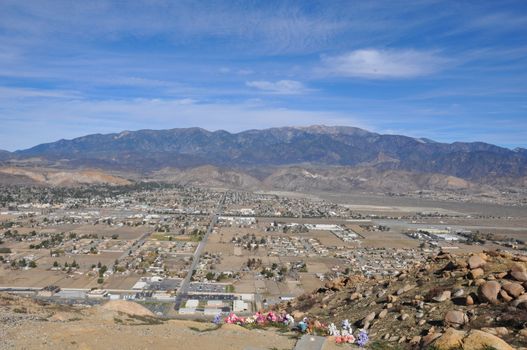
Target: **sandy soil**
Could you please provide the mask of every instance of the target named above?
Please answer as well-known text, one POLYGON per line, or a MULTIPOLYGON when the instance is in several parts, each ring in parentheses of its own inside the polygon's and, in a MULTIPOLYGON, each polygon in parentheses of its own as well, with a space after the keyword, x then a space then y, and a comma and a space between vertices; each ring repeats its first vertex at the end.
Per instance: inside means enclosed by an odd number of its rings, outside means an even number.
POLYGON ((131 302, 120 300, 113 300, 115 301, 110 301, 101 306, 101 309, 119 312, 122 312, 135 315, 144 316, 155 316, 152 312, 143 306, 139 304, 131 302))
POLYGON ((396 248, 417 248, 420 243, 418 240, 412 239, 405 235, 399 233, 388 231, 390 232, 367 232, 363 233, 364 239, 361 244, 362 247, 383 248, 387 247, 396 248))
POLYGON ((282 349, 293 349, 295 340, 286 335, 282 335, 271 330, 256 330, 250 331, 237 326, 229 325, 224 325, 220 329, 211 331, 197 331, 192 329, 205 329, 212 325, 189 321, 178 321, 172 320, 159 325, 120 325, 111 320, 95 322, 91 320, 78 320, 80 321, 57 322, 45 322, 33 321, 17 327, 8 331, 8 336, 14 348, 19 349, 148 349, 200 349, 221 350, 225 349, 254 350, 275 348, 282 349))

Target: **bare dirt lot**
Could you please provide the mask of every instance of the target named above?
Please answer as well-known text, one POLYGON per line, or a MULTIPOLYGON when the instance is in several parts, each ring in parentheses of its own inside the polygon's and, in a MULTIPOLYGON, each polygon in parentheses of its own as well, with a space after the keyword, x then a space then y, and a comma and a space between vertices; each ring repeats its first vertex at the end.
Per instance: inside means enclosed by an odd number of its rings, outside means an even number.
POLYGON ((90 288, 96 285, 96 278, 93 276, 89 276, 86 274, 67 274, 63 272, 32 269, 30 270, 18 270, 14 271, 8 270, 0 270, 0 285, 6 287, 24 287, 41 288, 50 285, 58 285, 63 288, 90 288))

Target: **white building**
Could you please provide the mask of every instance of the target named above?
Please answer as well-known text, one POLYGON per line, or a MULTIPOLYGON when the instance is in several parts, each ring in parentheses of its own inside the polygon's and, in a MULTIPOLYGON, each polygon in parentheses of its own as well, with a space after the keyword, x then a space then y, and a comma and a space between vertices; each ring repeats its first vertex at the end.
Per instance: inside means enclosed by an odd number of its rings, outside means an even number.
POLYGON ((223 301, 221 300, 208 300, 207 303, 207 307, 212 307, 219 308, 223 307, 223 301))
POLYGON ((188 299, 186 302, 185 307, 188 308, 197 308, 199 304, 199 300, 195 299, 188 299))
POLYGON ((105 290, 101 289, 96 289, 87 293, 87 297, 93 299, 101 299, 105 298, 108 294, 109 293, 105 290))
POLYGON ((179 315, 180 314, 190 315, 195 314, 196 310, 195 308, 190 308, 184 307, 186 308, 180 308, 178 311, 179 315))
POLYGON ((204 315, 209 316, 215 316, 221 313, 221 309, 217 308, 205 308, 204 311, 204 315))

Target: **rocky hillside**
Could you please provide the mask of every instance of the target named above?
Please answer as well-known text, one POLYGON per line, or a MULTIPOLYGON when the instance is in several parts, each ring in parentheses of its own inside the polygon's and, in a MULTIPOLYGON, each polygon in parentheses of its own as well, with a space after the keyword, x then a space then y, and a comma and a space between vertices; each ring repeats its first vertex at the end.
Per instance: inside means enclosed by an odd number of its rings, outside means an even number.
POLYGON ((69 170, 59 170, 35 168, 9 167, 0 167, 0 183, 4 184, 23 185, 40 185, 63 186, 71 186, 91 184, 125 185, 130 184, 129 180, 120 177, 114 176, 99 170, 81 170, 77 171, 69 170))
POLYGON ((206 165, 214 165, 220 167, 239 168, 306 164, 327 166, 332 165, 352 167, 361 166, 374 168, 379 171, 396 170, 424 173, 435 173, 473 180, 486 180, 498 177, 517 178, 527 176, 527 152, 523 149, 512 150, 480 142, 468 143, 457 142, 449 144, 397 135, 383 135, 351 127, 312 126, 308 127, 289 127, 231 133, 224 131, 212 132, 199 128, 160 130, 125 131, 118 134, 92 135, 40 145, 11 154, 12 159, 21 160, 38 158, 69 167, 87 166, 108 169, 131 169, 146 172, 167 167, 184 168, 206 165))
MULTIPOLYGON (((202 166, 195 168, 182 169, 166 168, 149 174, 144 178, 148 181, 170 182, 185 185, 248 190, 281 190, 306 193, 321 192, 343 193, 357 191, 376 193, 402 193, 411 195, 424 190, 445 195, 449 194, 473 201, 493 201, 497 203, 508 203, 507 192, 519 187, 500 185, 492 186, 466 180, 452 176, 439 174, 415 173, 399 170, 390 170, 382 171, 367 167, 357 167, 353 168, 345 167, 280 167, 241 169, 224 169, 213 166, 202 166)), ((517 203, 526 196, 518 195, 517 203)), ((516 193, 522 193, 526 191, 519 189, 516 193)))
POLYGON ((162 169, 149 175, 149 179, 158 180, 165 182, 176 183, 181 185, 185 185, 209 187, 222 187, 242 189, 255 189, 262 188, 262 182, 258 179, 242 171, 223 169, 208 165, 210 166, 203 166, 181 170, 180 169, 168 168, 162 169))
POLYGON ((0 149, 0 161, 7 159, 11 156, 10 152, 3 150, 0 149))
POLYGON ((471 350, 492 349, 509 350, 513 347, 527 347, 527 257, 513 255, 503 252, 488 252, 470 256, 455 256, 448 254, 440 254, 406 271, 401 271, 397 276, 368 279, 359 275, 340 278, 327 283, 325 287, 280 306, 298 318, 305 317, 339 325, 341 321, 348 319, 355 327, 368 329, 372 341, 385 348, 409 348, 460 349, 471 350))
POLYGON ((425 189, 430 190, 482 190, 484 186, 456 177, 447 175, 423 173, 415 173, 399 170, 390 170, 382 171, 369 167, 363 167, 349 168, 345 167, 317 168, 290 167, 277 170, 263 180, 270 187, 302 192, 312 190, 334 192, 354 190, 364 190, 390 192, 401 192, 421 190, 425 189))

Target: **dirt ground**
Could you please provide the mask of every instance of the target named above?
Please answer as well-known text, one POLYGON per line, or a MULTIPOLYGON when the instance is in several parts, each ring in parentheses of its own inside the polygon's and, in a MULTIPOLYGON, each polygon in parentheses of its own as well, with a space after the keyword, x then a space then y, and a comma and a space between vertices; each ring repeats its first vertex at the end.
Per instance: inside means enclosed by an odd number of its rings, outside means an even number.
POLYGON ((364 239, 365 240, 361 240, 361 247, 384 248, 388 247, 393 248, 418 248, 420 243, 419 240, 412 239, 407 236, 400 233, 390 231, 386 232, 367 232, 363 233, 364 239))
POLYGON ((142 276, 135 274, 131 274, 129 275, 113 275, 104 283, 104 287, 108 289, 120 289, 127 290, 131 289, 134 285, 142 276))
POLYGON ((0 285, 12 287, 36 287, 41 288, 48 285, 59 285, 63 288, 90 288, 94 278, 86 275, 73 274, 69 275, 61 272, 37 270, 31 269, 33 270, 19 270, 15 271, 7 270, 0 271, 0 285))
POLYGON ((90 320, 63 322, 43 322, 33 321, 17 327, 7 332, 7 336, 16 349, 120 349, 200 349, 221 350, 225 349, 254 350, 265 350, 273 348, 284 349, 292 349, 296 341, 286 334, 281 334, 272 330, 247 330, 241 327, 232 325, 223 325, 219 330, 206 331, 213 325, 189 321, 172 320, 159 325, 120 325, 111 320, 95 322, 90 320))

